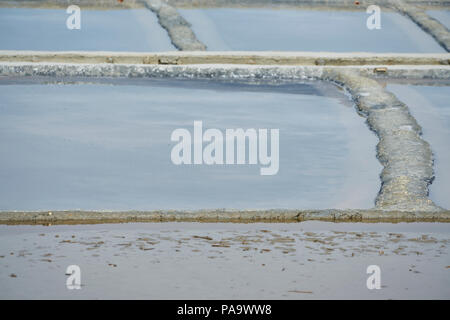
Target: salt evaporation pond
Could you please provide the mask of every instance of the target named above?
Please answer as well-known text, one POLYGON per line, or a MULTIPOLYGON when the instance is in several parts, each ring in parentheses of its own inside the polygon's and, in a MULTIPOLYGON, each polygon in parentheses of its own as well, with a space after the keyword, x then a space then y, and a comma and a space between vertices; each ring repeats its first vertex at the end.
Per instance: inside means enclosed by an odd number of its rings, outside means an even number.
POLYGON ((127 80, 101 83, 55 84, 32 83, 3 80, 0 90, 0 180, 0 210, 102 209, 123 210, 230 208, 244 209, 259 208, 371 208, 379 188, 381 167, 375 156, 377 139, 345 96, 333 85, 319 82, 300 84, 257 85, 173 80, 127 80), (279 172, 275 175, 260 175, 260 165, 174 165, 171 160, 171 152, 176 143, 170 140, 172 131, 183 127, 193 134, 194 120, 202 120, 204 129, 215 128, 220 130, 242 128, 279 129, 279 172))
POLYGON ((449 223, 334 223, 307 221, 308 222, 286 224, 280 223, 227 224, 215 223, 157 223, 50 226, 0 226, 0 299, 7 299, 390 299, 448 299, 450 295, 449 223), (68 290, 66 270, 69 265, 79 265, 81 273, 81 290, 68 290), (368 278, 367 269, 372 264, 381 268, 381 290, 368 290, 366 284, 368 278))
POLYGON ((447 29, 450 29, 450 10, 430 10, 426 12, 429 15, 433 18, 437 20, 445 26, 446 26, 447 29))
POLYGON ((14 8, 0 8, 0 50, 28 50, 51 51, 162 51, 175 50, 166 31, 159 25, 155 14, 146 9, 104 10, 81 10, 81 30, 69 30, 66 25, 66 21, 69 16, 64 9, 36 9, 14 8))
POLYGON ((369 30, 366 26, 366 21, 369 15, 364 12, 297 10, 243 9, 219 8, 221 9, 179 9, 180 13, 190 22, 197 37, 207 46, 208 50, 243 50, 256 51, 260 50, 283 51, 309 51, 358 52, 431 53, 442 53, 446 51, 438 45, 435 40, 407 18, 397 13, 389 12, 382 12, 381 19, 381 30, 369 30))
POLYGON ((388 84, 387 89, 392 92, 403 102, 407 104, 410 109, 412 114, 423 128, 423 138, 430 143, 434 157, 434 161, 435 179, 430 187, 430 197, 436 204, 448 209, 450 206, 450 198, 449 200, 450 188, 449 184, 450 178, 450 107, 449 103, 450 99, 450 86, 432 86, 416 85, 394 84, 388 84))

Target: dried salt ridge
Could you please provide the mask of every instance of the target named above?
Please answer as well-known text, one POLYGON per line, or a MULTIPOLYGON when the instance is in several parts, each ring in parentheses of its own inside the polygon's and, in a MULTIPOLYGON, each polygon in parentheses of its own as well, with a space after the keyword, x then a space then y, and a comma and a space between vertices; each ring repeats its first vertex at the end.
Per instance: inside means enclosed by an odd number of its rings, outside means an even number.
POLYGON ((382 209, 408 211, 430 211, 441 210, 428 197, 428 187, 434 178, 433 169, 433 160, 430 145, 420 137, 421 133, 421 128, 409 112, 408 108, 391 93, 386 92, 375 80, 359 76, 351 72, 333 72, 327 77, 325 72, 325 77, 340 84, 347 88, 351 94, 357 106, 359 112, 366 116, 369 127, 376 133, 380 140, 377 149, 377 156, 384 168, 381 174, 382 187, 376 200, 376 207, 382 209))
MULTIPOLYGON (((363 10, 368 6, 373 4, 388 7, 391 5, 393 0, 378 0, 374 1, 370 0, 360 0, 358 6, 354 0, 273 0, 193 0, 167 0, 168 3, 173 6, 186 7, 237 7, 259 7, 269 5, 287 7, 311 7, 344 9, 363 10)), ((423 7, 444 7, 450 5, 450 0, 405 0, 403 1, 410 5, 417 5, 423 7)), ((62 1, 60 0, 51 0, 54 1, 62 1)))
MULTIPOLYGON (((350 68, 312 67, 304 66, 288 67, 252 66, 178 66, 96 64, 1 63, 0 68, 0 75, 7 76, 96 77, 137 77, 201 79, 246 80, 254 81, 265 80, 323 80, 335 82, 346 88, 355 102, 358 110, 366 117, 370 127, 380 139, 377 150, 379 159, 384 167, 381 176, 382 185, 373 210, 271 210, 249 211, 203 211, 103 212, 64 211, 51 214, 39 212, 3 212, 0 218, 2 223, 81 222, 156 221, 190 221, 194 220, 207 221, 301 221, 305 220, 358 221, 368 220, 435 221, 450 221, 450 212, 435 205, 428 197, 428 185, 433 181, 433 159, 429 144, 420 137, 421 129, 405 105, 392 94, 385 91, 376 81, 358 74, 357 70, 350 68)), ((439 72, 432 72, 433 77, 448 79, 449 73, 445 67, 439 72)), ((390 75, 395 77, 395 68, 390 75)))
MULTIPOLYGON (((217 7, 232 6, 236 7, 263 6, 269 5, 274 6, 303 7, 318 7, 322 8, 326 7, 331 8, 347 9, 362 10, 369 5, 374 4, 387 7, 391 4, 393 0, 378 0, 374 1, 366 0, 360 0, 357 6, 354 0, 261 0, 166 0, 163 2, 175 7, 217 7)), ((72 0, 70 4, 74 4, 89 8, 109 8, 113 7, 130 8, 142 7, 147 0, 128 0, 121 2, 114 0, 72 0)), ((51 6, 56 7, 67 7, 68 0, 5 0, 0 2, 0 5, 6 7, 12 6, 29 7, 51 6)), ((405 0, 404 2, 410 5, 415 5, 428 8, 435 7, 445 7, 450 5, 450 0, 405 0)))
POLYGON ((180 50, 185 51, 201 51, 206 50, 206 46, 197 39, 194 33, 191 29, 191 25, 178 13, 176 9, 160 0, 145 0, 145 5, 157 15, 160 25, 165 29, 166 29, 174 46, 180 50))

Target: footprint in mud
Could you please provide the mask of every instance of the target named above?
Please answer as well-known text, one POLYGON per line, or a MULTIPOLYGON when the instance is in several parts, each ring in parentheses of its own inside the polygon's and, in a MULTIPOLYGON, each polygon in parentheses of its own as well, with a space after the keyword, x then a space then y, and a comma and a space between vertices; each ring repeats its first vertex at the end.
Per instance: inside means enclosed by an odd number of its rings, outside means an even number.
POLYGON ((313 292, 312 291, 296 290, 291 290, 287 292, 293 293, 308 294, 313 294, 313 292))
POLYGON ((192 236, 192 238, 197 239, 202 239, 210 241, 213 240, 211 237, 207 236, 199 236, 196 235, 192 236))
POLYGON ((143 247, 145 246, 140 246, 139 249, 143 251, 149 251, 154 249, 155 248, 143 247))

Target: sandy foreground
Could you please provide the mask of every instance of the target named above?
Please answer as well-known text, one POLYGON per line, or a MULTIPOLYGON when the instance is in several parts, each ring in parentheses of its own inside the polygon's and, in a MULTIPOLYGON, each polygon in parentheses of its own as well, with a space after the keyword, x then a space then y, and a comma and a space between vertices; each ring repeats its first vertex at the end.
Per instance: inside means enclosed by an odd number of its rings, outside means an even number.
POLYGON ((449 237, 450 223, 339 223, 308 221, 300 223, 261 223, 245 224, 223 223, 140 223, 118 224, 40 226, 0 226, 0 298, 57 299, 258 299, 445 299, 450 298, 450 272, 449 237), (81 270, 81 290, 69 290, 66 286, 66 267, 77 264, 81 270), (369 265, 378 265, 381 270, 381 290, 368 290, 366 283, 369 274, 365 272, 369 265))

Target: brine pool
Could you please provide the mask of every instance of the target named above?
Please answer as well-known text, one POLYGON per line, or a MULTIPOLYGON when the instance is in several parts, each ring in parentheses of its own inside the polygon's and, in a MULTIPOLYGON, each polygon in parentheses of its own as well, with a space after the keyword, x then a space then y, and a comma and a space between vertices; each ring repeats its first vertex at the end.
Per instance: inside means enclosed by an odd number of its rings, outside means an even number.
MULTIPOLYGON (((441 53, 445 52, 434 39, 407 18, 395 12, 381 12, 381 29, 369 30, 366 25, 368 14, 364 12, 307 10, 285 10, 263 9, 209 8, 211 9, 178 9, 181 15, 190 23, 195 34, 211 51, 233 50, 264 51, 323 51, 346 52, 441 53)), ((156 15, 148 9, 97 10, 81 10, 81 30, 69 30, 66 26, 66 21, 69 15, 62 9, 0 8, 0 50, 86 51, 126 51, 151 52, 176 50, 167 33, 158 23, 156 15)), ((429 11, 429 14, 448 26, 448 11, 429 11)))
POLYGON ((280 51, 312 51, 345 52, 442 53, 446 52, 432 37, 424 32, 412 21, 398 13, 386 12, 381 12, 381 29, 369 30, 365 24, 369 15, 363 12, 299 10, 247 9, 221 8, 219 9, 178 9, 181 14, 192 24, 192 28, 199 40, 203 42, 210 51, 230 50, 255 51, 261 50, 280 51))
POLYGON ((257 84, 183 80, 83 80, 47 83, 43 80, 17 80, 6 78, 0 80, 0 210, 83 210, 227 209, 314 208, 371 208, 380 186, 379 175, 382 168, 377 159, 375 147, 378 140, 344 94, 331 84, 319 82, 306 82, 302 84, 257 84), (260 175, 260 164, 222 165, 174 165, 170 155, 176 143, 170 140, 175 129, 183 128, 193 134, 194 121, 203 121, 203 130, 214 128, 223 132, 227 129, 279 129, 279 172, 274 175, 260 175))
POLYGON ((156 15, 148 9, 104 10, 81 10, 81 30, 69 30, 65 24, 69 16, 64 9, 36 9, 14 8, 0 8, 0 50, 27 50, 50 51, 136 51, 140 52, 151 51, 164 51, 175 50, 167 33, 159 24, 156 15))

